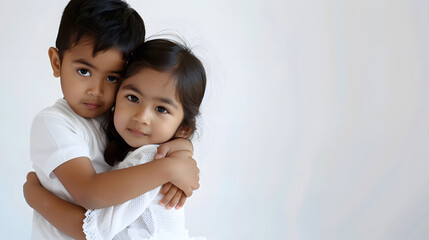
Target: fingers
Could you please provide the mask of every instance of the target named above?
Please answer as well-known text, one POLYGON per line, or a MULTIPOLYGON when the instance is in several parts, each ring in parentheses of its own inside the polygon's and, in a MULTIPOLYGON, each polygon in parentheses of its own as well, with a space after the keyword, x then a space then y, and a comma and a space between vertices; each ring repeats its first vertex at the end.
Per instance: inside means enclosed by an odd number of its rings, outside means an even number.
POLYGON ((27 182, 33 183, 40 184, 40 182, 35 172, 29 172, 27 175, 27 182))
POLYGON ((31 206, 29 200, 28 196, 32 195, 30 193, 32 189, 34 186, 41 185, 39 181, 35 172, 29 172, 26 177, 26 181, 23 185, 23 194, 25 199, 27 203, 31 206))
POLYGON ((186 197, 191 197, 193 193, 193 191, 192 187, 186 190, 183 190, 184 193, 186 197))
POLYGON ((170 183, 166 183, 161 190, 161 193, 165 195, 164 196, 163 198, 159 203, 159 205, 164 206, 165 206, 167 210, 172 209, 174 206, 176 210, 177 210, 183 207, 187 199, 187 198, 184 192, 172 184, 170 183), (162 193, 164 189, 165 193, 162 193))
POLYGON ((193 185, 192 189, 194 190, 198 190, 200 188, 200 184, 197 182, 193 185))
POLYGON ((200 171, 198 167, 197 166, 197 171, 195 180, 191 187, 194 191, 195 190, 199 189, 200 185, 199 183, 200 177, 199 178, 200 172, 200 171))
POLYGON ((165 143, 165 144, 160 145, 157 150, 157 152, 154 158, 154 159, 158 159, 166 157, 166 156, 169 151, 169 145, 165 143))
POLYGON ((168 193, 168 192, 171 188, 173 185, 171 182, 167 182, 169 183, 164 184, 161 189, 160 192, 160 193, 164 195, 168 193))
POLYGON ((177 210, 183 207, 187 199, 188 198, 184 195, 186 194, 182 194, 178 203, 176 206, 176 208, 177 210))
MULTIPOLYGON (((159 205, 164 206, 166 206, 174 197, 178 190, 178 188, 176 186, 172 185, 172 186, 164 196, 159 203, 159 205)), ((169 209, 168 206, 167 209, 169 209)))
POLYGON ((191 187, 194 191, 195 190, 199 189, 200 185, 199 183, 199 179, 200 179, 198 175, 197 175, 195 180, 191 187))
POLYGON ((198 168, 196 168, 197 170, 198 171, 193 173, 195 174, 194 181, 192 182, 187 183, 189 184, 187 188, 185 189, 181 189, 184 193, 186 197, 191 197, 194 191, 200 188, 199 179, 200 181, 199 172, 200 172, 198 168))
POLYGON ((181 190, 178 190, 174 196, 171 200, 166 207, 168 210, 176 206, 181 198, 181 197, 183 193, 181 190))
POLYGON ((26 177, 27 179, 27 181, 33 178, 34 178, 35 172, 29 172, 26 177))

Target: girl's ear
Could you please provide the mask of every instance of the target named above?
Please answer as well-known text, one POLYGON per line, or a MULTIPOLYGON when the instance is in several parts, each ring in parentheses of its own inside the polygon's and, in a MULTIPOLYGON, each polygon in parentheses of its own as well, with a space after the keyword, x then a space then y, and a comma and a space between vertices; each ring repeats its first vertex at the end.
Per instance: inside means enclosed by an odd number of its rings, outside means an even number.
POLYGON ((60 77, 60 68, 61 70, 60 61, 59 53, 57 49, 53 47, 50 47, 48 51, 48 53, 50 60, 51 65, 53 72, 54 77, 60 77))
POLYGON ((191 128, 184 125, 181 125, 176 132, 175 137, 185 138, 189 138, 191 134, 191 128))

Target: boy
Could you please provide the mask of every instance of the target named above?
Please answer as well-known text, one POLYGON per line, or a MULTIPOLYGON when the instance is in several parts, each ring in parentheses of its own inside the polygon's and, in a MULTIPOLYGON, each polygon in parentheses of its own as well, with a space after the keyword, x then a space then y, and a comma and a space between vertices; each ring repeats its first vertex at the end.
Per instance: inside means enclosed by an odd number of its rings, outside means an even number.
MULTIPOLYGON (((121 0, 71 0, 65 9, 61 21, 55 48, 49 48, 49 55, 54 77, 60 77, 64 98, 58 100, 55 104, 36 115, 31 130, 31 159, 38 177, 45 188, 62 198, 87 208, 100 208, 118 204, 138 196, 162 184, 170 182, 184 191, 187 196, 191 195, 193 190, 198 188, 198 169, 192 157, 192 145, 188 142, 179 141, 168 143, 167 148, 171 148, 169 156, 150 163, 122 170, 105 172, 111 168, 104 162, 103 153, 106 141, 105 134, 101 129, 102 115, 112 107, 126 58, 136 46, 143 42, 145 31, 143 22, 138 13, 121 0)), ((34 211, 32 239, 71 239, 59 231, 38 213, 34 211)))

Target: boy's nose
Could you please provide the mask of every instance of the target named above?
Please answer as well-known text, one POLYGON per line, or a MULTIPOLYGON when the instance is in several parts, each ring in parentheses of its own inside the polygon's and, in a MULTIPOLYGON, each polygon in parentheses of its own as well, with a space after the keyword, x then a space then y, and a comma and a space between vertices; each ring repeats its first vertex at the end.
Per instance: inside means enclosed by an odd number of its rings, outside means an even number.
POLYGON ((93 84, 92 84, 88 90, 88 94, 94 96, 98 97, 103 95, 104 80, 95 80, 93 84))

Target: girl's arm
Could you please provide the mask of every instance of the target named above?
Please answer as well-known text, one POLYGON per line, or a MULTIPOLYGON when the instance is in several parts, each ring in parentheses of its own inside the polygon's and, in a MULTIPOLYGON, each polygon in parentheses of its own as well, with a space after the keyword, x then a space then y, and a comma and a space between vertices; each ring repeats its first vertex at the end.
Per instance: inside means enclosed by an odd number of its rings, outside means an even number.
POLYGON ((114 170, 103 173, 97 174, 94 169, 90 160, 85 157, 76 158, 62 164, 54 170, 55 174, 77 203, 87 209, 103 208, 121 203, 136 197, 168 182, 170 182, 183 190, 186 196, 191 196, 193 191, 199 188, 199 170, 194 159, 192 159, 192 143, 189 141, 179 139, 169 142, 170 150, 175 149, 176 143, 181 146, 188 145, 185 150, 173 152, 166 157, 141 165, 125 169, 114 170))
MULTIPOLYGON (((170 182, 163 185, 160 192, 165 196, 161 200, 159 204, 162 206, 166 206, 167 210, 175 207, 177 210, 183 207, 186 201, 187 197, 183 191, 176 186, 170 182)), ((174 141, 170 141, 159 146, 155 159, 164 158, 169 152, 182 151, 188 151, 192 157, 194 151, 192 142, 188 139, 182 138, 178 138, 174 141)))
POLYGON ((33 171, 27 174, 27 180, 23 186, 24 197, 29 205, 31 207, 41 214, 45 219, 62 232, 75 239, 86 239, 82 226, 86 210, 79 206, 64 200, 58 197, 44 188, 33 171))

